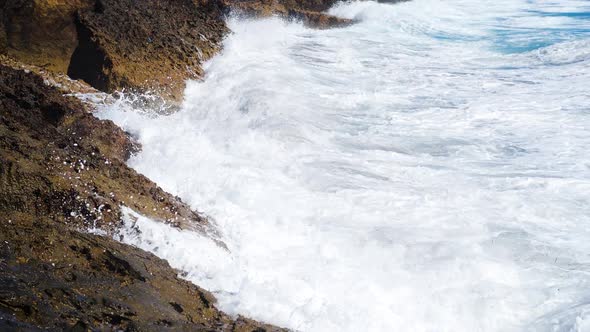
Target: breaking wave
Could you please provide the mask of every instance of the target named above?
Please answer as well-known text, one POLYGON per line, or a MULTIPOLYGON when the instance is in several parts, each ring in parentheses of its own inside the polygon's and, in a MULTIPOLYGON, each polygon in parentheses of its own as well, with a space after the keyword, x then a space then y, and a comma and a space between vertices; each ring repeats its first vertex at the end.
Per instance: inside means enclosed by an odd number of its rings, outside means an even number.
POLYGON ((129 161, 131 166, 216 220, 230 251, 224 250, 197 234, 174 229, 138 216, 128 219, 124 240, 156 253, 184 272, 183 276, 217 294, 221 310, 304 331, 590 331, 590 58, 590 5, 587 1, 495 0, 418 0, 394 5, 365 2, 344 3, 330 10, 332 14, 358 19, 359 23, 342 29, 314 30, 275 19, 248 21, 233 19, 228 23, 234 32, 226 39, 223 53, 207 63, 205 81, 188 84, 182 111, 168 116, 152 116, 119 103, 104 109, 99 116, 111 119, 138 137, 144 150, 129 161))

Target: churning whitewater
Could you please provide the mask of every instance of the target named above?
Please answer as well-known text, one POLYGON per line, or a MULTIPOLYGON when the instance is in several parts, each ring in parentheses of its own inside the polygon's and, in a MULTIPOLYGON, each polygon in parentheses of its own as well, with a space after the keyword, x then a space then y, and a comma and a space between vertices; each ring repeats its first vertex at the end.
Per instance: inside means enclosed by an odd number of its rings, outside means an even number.
POLYGON ((357 24, 339 29, 315 30, 276 19, 249 21, 230 19, 232 32, 226 39, 223 53, 207 63, 205 81, 189 83, 181 112, 161 117, 148 110, 136 110, 123 101, 104 108, 99 116, 111 119, 138 137, 144 149, 129 164, 216 221, 230 252, 195 233, 174 229, 139 216, 129 218, 124 240, 165 258, 188 279, 216 293, 221 310, 302 331, 590 331, 590 37, 590 2, 579 0, 416 0, 395 5, 372 2, 349 2, 333 8, 330 13, 358 20, 357 24))

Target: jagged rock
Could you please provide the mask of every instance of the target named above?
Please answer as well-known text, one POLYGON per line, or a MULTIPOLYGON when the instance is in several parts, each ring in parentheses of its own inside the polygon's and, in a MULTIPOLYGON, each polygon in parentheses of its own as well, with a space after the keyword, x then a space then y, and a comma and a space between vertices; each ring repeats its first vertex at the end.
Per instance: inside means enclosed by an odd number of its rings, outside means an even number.
POLYGON ((0 6, 0 53, 5 53, 25 63, 44 67, 48 69, 65 73, 69 65, 70 57, 78 43, 74 20, 76 12, 93 6, 95 0, 1 0, 0 6), (4 51, 2 45, 3 35, 5 43, 4 51))
POLYGON ((177 278, 178 273, 164 261, 137 248, 116 242, 111 238, 80 232, 90 227, 96 227, 111 235, 117 230, 121 217, 121 206, 125 205, 148 216, 180 226, 211 233, 211 228, 207 220, 145 178, 126 166, 123 162, 137 147, 122 130, 109 121, 97 120, 77 98, 64 96, 57 88, 48 85, 37 74, 0 65, 0 330, 31 331, 39 330, 60 331, 114 330, 121 331, 201 330, 208 331, 273 331, 279 329, 243 318, 231 318, 214 307, 215 300, 211 294, 188 282, 177 278))
POLYGON ((208 292, 177 277, 177 272, 164 261, 137 248, 119 243, 109 238, 88 234, 84 234, 52 221, 40 221, 30 215, 22 215, 0 221, 0 330, 7 331, 66 331, 245 331, 280 331, 275 327, 262 324, 242 317, 232 318, 215 308, 215 298, 208 292))
POLYGON ((274 14, 302 21, 310 26, 325 28, 351 24, 351 20, 334 17, 321 12, 334 4, 336 0, 166 0, 150 1, 116 0, 1 0, 0 5, 0 52, 26 64, 41 67, 54 72, 67 73, 71 78, 84 80, 95 88, 107 92, 122 90, 141 92, 148 91, 161 97, 158 105, 177 106, 182 98, 186 80, 202 78, 203 73, 201 65, 219 51, 223 37, 228 32, 223 16, 229 8, 252 15, 262 16, 274 14))
POLYGON ((201 64, 212 56, 219 50, 222 39, 227 30, 219 7, 215 1, 170 0, 158 1, 114 0, 98 0, 92 10, 80 11, 76 23, 78 35, 78 46, 72 56, 68 71, 69 76, 75 79, 82 79, 100 90, 110 92, 124 88, 129 88, 140 92, 153 91, 170 100, 181 101, 185 80, 198 78, 202 76, 201 64))
POLYGON ((88 227, 95 226, 110 232, 119 225, 121 215, 120 206, 125 205, 140 213, 153 218, 206 233, 214 232, 206 218, 200 216, 177 198, 165 192, 145 177, 126 166, 125 161, 139 147, 124 132, 110 121, 102 121, 93 116, 87 107, 74 97, 66 97, 56 88, 46 85, 40 76, 0 65, 0 215, 7 216, 13 213, 25 213, 41 218, 88 227))
POLYGON ((8 67, 19 70, 23 70, 32 72, 42 77, 45 83, 54 87, 65 94, 89 94, 96 95, 100 94, 104 99, 115 100, 108 95, 109 94, 102 93, 83 81, 79 80, 73 80, 66 75, 66 74, 50 70, 31 64, 26 64, 16 60, 6 55, 0 54, 0 63, 8 67))
POLYGON ((124 89, 141 92, 151 91, 170 101, 177 102, 181 101, 185 80, 199 78, 202 74, 201 64, 219 50, 222 38, 227 31, 220 8, 215 0, 171 0, 149 1, 121 0, 2 0, 0 4, 0 51, 24 63, 39 66, 56 72, 67 73, 74 79, 82 79, 101 91, 110 92, 124 89))

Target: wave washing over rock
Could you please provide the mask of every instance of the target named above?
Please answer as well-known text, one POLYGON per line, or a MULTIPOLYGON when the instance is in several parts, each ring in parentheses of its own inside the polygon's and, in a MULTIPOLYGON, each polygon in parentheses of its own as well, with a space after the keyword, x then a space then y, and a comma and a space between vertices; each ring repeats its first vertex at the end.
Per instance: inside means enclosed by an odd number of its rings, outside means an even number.
POLYGON ((332 8, 331 14, 360 21, 342 29, 312 30, 298 24, 269 19, 254 21, 230 20, 231 35, 225 39, 223 53, 207 63, 205 81, 189 83, 181 112, 156 118, 144 110, 133 110, 123 103, 103 109, 100 116, 114 121, 137 137, 144 149, 128 163, 163 187, 216 220, 230 251, 222 250, 198 234, 174 229, 139 216, 129 217, 123 239, 166 259, 188 279, 215 293, 223 310, 302 331, 590 331, 590 226, 590 135, 590 23, 588 2, 572 0, 554 2, 513 0, 485 1, 418 0, 396 5, 357 1, 332 8))

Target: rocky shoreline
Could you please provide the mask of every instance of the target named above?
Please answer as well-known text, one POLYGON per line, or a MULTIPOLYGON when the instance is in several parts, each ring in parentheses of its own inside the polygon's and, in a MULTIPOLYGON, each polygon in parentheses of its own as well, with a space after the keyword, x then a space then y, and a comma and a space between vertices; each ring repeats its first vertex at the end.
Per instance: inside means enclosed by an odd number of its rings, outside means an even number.
POLYGON ((239 317, 235 320, 214 308, 215 300, 209 293, 177 277, 178 273, 164 261, 139 249, 119 243, 112 238, 121 221, 121 207, 127 206, 156 220, 200 231, 214 237, 215 231, 206 219, 193 211, 178 199, 166 193, 149 180, 126 166, 124 161, 137 147, 124 132, 109 121, 97 120, 77 98, 64 96, 58 89, 47 85, 39 75, 0 65, 0 210, 2 217, 0 227, 0 329, 5 330, 147 330, 221 330, 234 331, 277 330, 272 327, 239 317), (87 229, 94 229, 106 236, 89 234, 87 229))
POLYGON ((203 76, 202 64, 220 51, 223 38, 229 31, 225 23, 225 17, 232 11, 240 15, 261 16, 278 15, 286 18, 301 20, 311 26, 322 28, 350 24, 350 20, 335 17, 321 13, 338 0, 168 0, 164 1, 104 0, 49 1, 5 0, 0 5, 2 9, 0 24, 0 54, 4 54, 26 64, 38 66, 53 72, 66 73, 70 78, 83 80, 98 90, 110 93, 122 90, 141 93, 150 92, 173 104, 178 104, 182 99, 186 79, 199 79, 203 76))
POLYGON ((202 63, 220 51, 223 38, 229 31, 224 20, 229 11, 252 16, 277 15, 319 28, 342 26, 352 22, 322 13, 337 0, 241 0, 161 0, 145 1, 123 0, 0 0, 0 299, 0 330, 84 330, 148 331, 171 330, 275 331, 279 328, 240 317, 231 317, 215 309, 215 298, 204 290, 177 277, 178 273, 164 261, 137 248, 116 242, 113 238, 121 224, 122 208, 126 207, 155 220, 200 232, 223 245, 212 222, 126 165, 126 159, 141 148, 129 135, 109 121, 100 120, 92 115, 92 106, 72 96, 81 93, 111 93, 123 90, 139 93, 149 92, 158 96, 158 108, 165 104, 171 109, 179 105, 186 79, 200 79, 203 75, 202 63))

